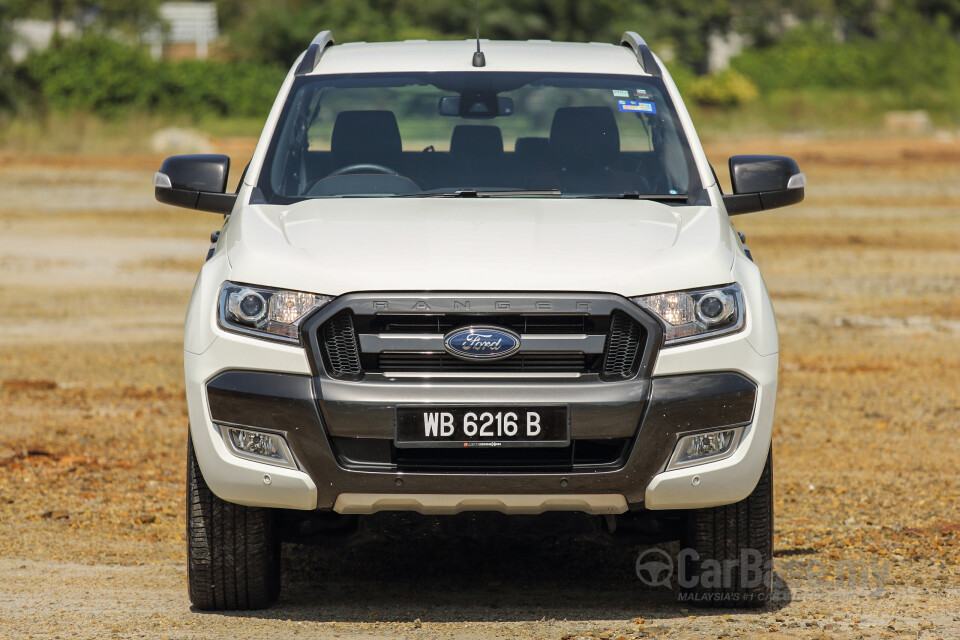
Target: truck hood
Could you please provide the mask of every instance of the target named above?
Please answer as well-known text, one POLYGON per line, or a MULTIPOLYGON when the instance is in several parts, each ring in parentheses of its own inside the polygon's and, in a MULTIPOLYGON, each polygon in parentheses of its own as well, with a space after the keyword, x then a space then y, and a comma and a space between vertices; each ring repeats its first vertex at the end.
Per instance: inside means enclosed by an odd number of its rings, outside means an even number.
POLYGON ((233 281, 334 295, 357 291, 594 291, 632 295, 729 282, 735 247, 727 217, 713 207, 675 207, 649 201, 521 198, 352 198, 303 201, 290 206, 248 205, 228 220, 219 249, 227 249, 233 281))

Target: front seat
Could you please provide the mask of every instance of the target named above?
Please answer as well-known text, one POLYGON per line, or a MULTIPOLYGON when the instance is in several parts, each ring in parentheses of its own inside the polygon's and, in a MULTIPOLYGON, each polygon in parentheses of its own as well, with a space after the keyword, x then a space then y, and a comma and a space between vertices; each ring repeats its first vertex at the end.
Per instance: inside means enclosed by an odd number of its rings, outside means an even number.
POLYGON ((337 115, 331 135, 331 153, 334 170, 357 164, 375 164, 399 171, 402 158, 402 141, 394 112, 383 110, 365 110, 363 111, 343 111, 337 115))
POLYGON ((613 112, 610 108, 603 106, 565 107, 557 109, 553 119, 550 136, 550 148, 553 155, 558 186, 566 192, 597 194, 611 193, 622 179, 614 170, 620 151, 620 136, 613 112))

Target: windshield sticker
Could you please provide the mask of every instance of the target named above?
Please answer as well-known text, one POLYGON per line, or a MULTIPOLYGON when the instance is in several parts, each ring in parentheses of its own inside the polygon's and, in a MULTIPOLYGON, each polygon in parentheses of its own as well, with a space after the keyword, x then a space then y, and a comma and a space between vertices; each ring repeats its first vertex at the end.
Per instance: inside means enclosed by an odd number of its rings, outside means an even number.
POLYGON ((630 97, 630 92, 627 90, 623 90, 613 89, 612 93, 614 97, 622 98, 626 98, 630 97))
POLYGON ((632 112, 641 113, 656 114, 657 112, 655 104, 651 102, 647 102, 624 100, 619 100, 618 104, 620 112, 632 112))

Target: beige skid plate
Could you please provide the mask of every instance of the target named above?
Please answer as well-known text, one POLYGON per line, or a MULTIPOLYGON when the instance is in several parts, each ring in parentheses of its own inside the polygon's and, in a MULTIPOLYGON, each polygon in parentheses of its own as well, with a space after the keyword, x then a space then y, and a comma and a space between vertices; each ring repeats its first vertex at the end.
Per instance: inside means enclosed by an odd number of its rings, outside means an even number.
POLYGON ((600 515, 624 513, 628 509, 625 497, 618 494, 544 494, 522 495, 507 494, 499 495, 473 494, 394 494, 344 493, 338 497, 334 506, 335 511, 342 514, 371 514, 380 511, 411 511, 426 515, 451 515, 466 511, 497 511, 508 514, 537 514, 549 511, 581 511, 589 514, 600 515))

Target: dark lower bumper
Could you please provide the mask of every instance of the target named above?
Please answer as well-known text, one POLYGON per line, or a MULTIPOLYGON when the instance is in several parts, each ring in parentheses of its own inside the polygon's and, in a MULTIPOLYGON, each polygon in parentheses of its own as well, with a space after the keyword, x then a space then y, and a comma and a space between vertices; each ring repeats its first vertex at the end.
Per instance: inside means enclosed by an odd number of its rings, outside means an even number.
MULTIPOLYGON (((537 460, 536 449, 517 449, 508 462, 472 458, 431 465, 428 459, 399 455, 383 425, 398 403, 410 403, 410 395, 395 390, 395 385, 386 385, 382 395, 362 384, 351 385, 348 423, 354 430, 336 422, 342 411, 324 411, 329 427, 320 415, 325 399, 317 397, 312 377, 248 371, 230 371, 219 375, 206 384, 211 420, 284 433, 302 469, 311 477, 318 489, 318 508, 330 509, 341 493, 446 494, 621 494, 632 507, 642 504, 645 489, 654 475, 664 468, 680 433, 751 423, 758 387, 740 374, 724 372, 666 377, 614 385, 599 385, 596 397, 577 386, 576 395, 559 385, 494 385, 480 393, 491 405, 509 400, 529 403, 554 402, 560 393, 570 407, 572 444, 569 461, 557 456, 537 460), (584 441, 580 451, 597 453, 607 442, 606 459, 588 455, 577 463, 577 441, 584 441), (610 423, 622 425, 624 420, 632 420, 632 430, 626 434, 621 426, 611 429, 610 423), (606 395, 612 387, 619 387, 620 396, 606 395)), ((430 390, 431 402, 466 402, 462 393, 444 393, 445 385, 430 390)), ((476 386, 460 392, 477 394, 476 386)))

